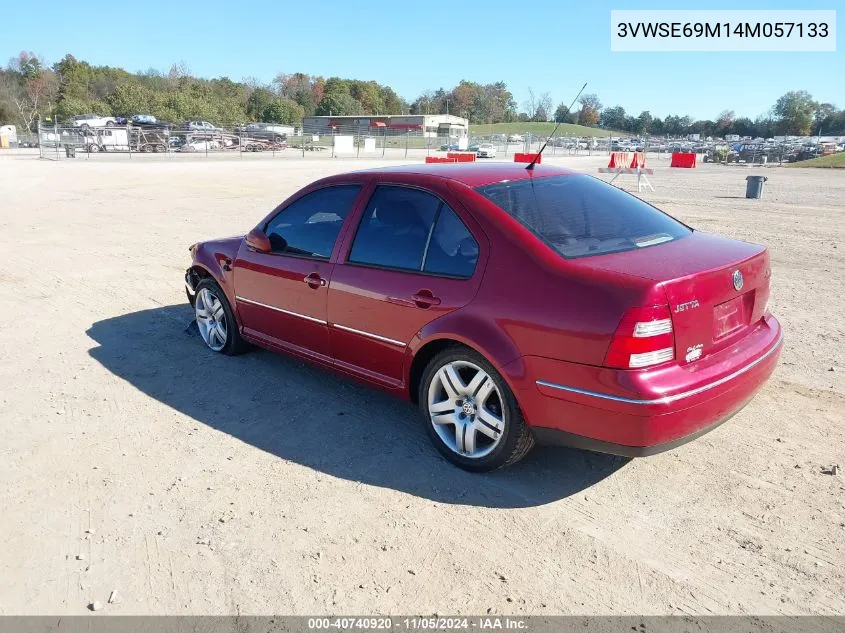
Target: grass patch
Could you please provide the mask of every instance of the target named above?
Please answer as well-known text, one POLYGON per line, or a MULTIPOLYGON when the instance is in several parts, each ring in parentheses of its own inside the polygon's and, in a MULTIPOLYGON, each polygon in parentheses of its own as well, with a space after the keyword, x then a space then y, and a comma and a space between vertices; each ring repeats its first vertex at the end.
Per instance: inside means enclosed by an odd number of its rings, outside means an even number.
MULTIPOLYGON (((552 122, 516 122, 512 123, 480 124, 471 124, 469 130, 470 135, 481 136, 488 136, 494 134, 518 134, 523 135, 530 134, 538 136, 547 136, 551 134, 556 124, 552 122)), ((558 135, 567 136, 606 137, 612 134, 617 136, 621 133, 609 130, 583 126, 574 124, 562 123, 558 130, 558 135)))
POLYGON ((813 159, 793 163, 788 166, 792 167, 832 168, 845 168, 845 151, 813 159))

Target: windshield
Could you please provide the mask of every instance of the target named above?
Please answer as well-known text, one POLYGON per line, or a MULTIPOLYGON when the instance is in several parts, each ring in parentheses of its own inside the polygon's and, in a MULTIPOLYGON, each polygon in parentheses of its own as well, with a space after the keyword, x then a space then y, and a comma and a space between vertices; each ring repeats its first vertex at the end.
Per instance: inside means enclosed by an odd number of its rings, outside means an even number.
POLYGON ((572 258, 638 249, 671 241, 687 235, 692 231, 681 223, 637 198, 607 183, 586 175, 568 175, 497 183, 480 187, 476 190, 516 219, 564 257, 572 258))

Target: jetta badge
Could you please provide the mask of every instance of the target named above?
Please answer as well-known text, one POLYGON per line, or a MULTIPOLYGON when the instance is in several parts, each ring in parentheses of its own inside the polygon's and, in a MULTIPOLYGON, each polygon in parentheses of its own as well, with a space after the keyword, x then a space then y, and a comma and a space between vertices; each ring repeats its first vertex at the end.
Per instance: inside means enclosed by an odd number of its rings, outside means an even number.
POLYGON ((744 282, 743 276, 740 270, 735 270, 732 276, 733 286, 737 292, 742 289, 744 282))

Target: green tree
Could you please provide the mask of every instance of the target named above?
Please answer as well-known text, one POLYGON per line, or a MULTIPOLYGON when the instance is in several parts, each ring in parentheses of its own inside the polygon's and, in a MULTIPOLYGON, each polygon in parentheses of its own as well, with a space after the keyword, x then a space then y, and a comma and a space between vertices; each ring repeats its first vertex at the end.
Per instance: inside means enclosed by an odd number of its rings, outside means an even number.
POLYGON ((38 77, 44 70, 44 64, 40 58, 30 51, 21 51, 18 56, 10 59, 9 64, 9 69, 21 75, 26 79, 32 79, 38 77))
POLYGON ((828 122, 832 123, 834 120, 832 117, 836 116, 837 110, 833 104, 827 103, 818 104, 814 117, 813 129, 817 134, 821 134, 821 131, 827 127, 828 122))
POLYGON ((571 117, 570 113, 568 109, 568 104, 560 103, 554 113, 554 121, 557 123, 564 123, 570 121, 571 117))
POLYGON ((381 87, 374 81, 352 81, 350 87, 350 95, 361 104, 365 114, 397 114, 386 112, 384 101, 382 94, 381 87))
POLYGON ((789 91, 777 100, 773 109, 775 116, 779 119, 778 124, 779 130, 786 134, 805 135, 810 133, 817 105, 807 91, 789 91))
POLYGON ((605 108, 601 113, 600 123, 601 127, 609 129, 621 130, 626 129, 626 113, 623 107, 618 105, 610 108, 605 108))
POLYGON ((254 121, 260 120, 263 116, 265 109, 277 99, 271 90, 261 87, 256 87, 248 97, 245 110, 248 117, 254 121))
POLYGON ((262 115, 263 121, 271 123, 277 123, 289 125, 301 126, 304 115, 304 108, 298 103, 290 99, 282 98, 272 102, 263 110, 262 115))
POLYGON ((747 136, 756 136, 757 132, 755 129, 753 121, 746 117, 742 117, 735 120, 732 125, 733 134, 736 134, 742 137, 747 136))
POLYGON ((318 105, 315 114, 324 116, 327 115, 344 116, 365 114, 364 109, 361 103, 355 99, 349 94, 328 92, 323 98, 318 105))
POLYGON ((159 110, 159 95, 146 87, 135 83, 125 83, 120 86, 105 99, 109 105, 111 113, 122 116, 128 116, 141 113, 153 113, 159 110))
POLYGON ((634 130, 639 134, 648 134, 651 130, 653 118, 649 111, 643 111, 636 119, 634 126, 634 130))

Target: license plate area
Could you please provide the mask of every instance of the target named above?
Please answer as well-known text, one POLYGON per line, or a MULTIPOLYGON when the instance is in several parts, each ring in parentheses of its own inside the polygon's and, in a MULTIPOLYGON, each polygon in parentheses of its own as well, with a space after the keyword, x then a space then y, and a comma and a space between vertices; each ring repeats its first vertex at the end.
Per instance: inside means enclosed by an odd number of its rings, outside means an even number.
POLYGON ((726 302, 715 306, 713 312, 713 332, 714 340, 719 340, 734 333, 748 324, 748 317, 747 302, 743 294, 726 302))

